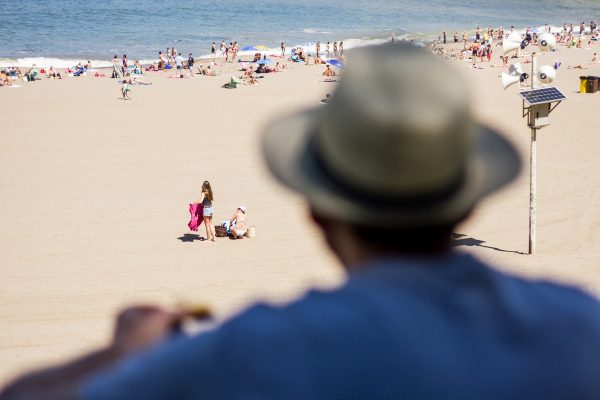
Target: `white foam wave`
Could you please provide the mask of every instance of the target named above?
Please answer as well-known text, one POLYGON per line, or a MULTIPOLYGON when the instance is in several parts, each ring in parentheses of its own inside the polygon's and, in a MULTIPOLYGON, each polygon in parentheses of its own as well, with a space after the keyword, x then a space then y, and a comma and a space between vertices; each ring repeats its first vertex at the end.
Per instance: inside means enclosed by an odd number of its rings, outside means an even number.
MULTIPOLYGON (((7 58, 0 58, 0 67, 16 66, 19 67, 29 67, 34 66, 47 68, 51 66, 55 68, 69 68, 75 66, 80 63, 85 64, 89 60, 85 59, 65 59, 57 58, 35 57, 29 57, 25 58, 19 58, 15 59, 7 58)), ((90 60, 93 67, 98 68, 108 67, 112 66, 111 61, 99 60, 90 60)))
MULTIPOLYGON (((14 66, 24 68, 28 68, 34 66, 42 68, 47 68, 51 66, 55 68, 72 68, 80 63, 84 66, 89 60, 94 68, 108 68, 112 67, 112 61, 92 59, 93 60, 83 59, 68 59, 40 57, 28 57, 26 58, 0 58, 0 68, 10 67, 14 66)), ((151 64, 156 60, 149 59, 144 59, 139 61, 144 65, 151 64)), ((136 60, 129 60, 130 64, 136 60)))

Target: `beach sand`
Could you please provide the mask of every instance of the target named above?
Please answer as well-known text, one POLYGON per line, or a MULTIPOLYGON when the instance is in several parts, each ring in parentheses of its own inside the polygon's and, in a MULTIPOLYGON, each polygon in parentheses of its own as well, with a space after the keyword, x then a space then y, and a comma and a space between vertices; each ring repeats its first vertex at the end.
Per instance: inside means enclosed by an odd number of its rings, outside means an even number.
MULTIPOLYGON (((0 88, 2 131, 0 150, 0 202, 2 209, 0 266, 0 383, 23 370, 60 361, 108 342, 115 312, 128 303, 147 302, 168 305, 185 302, 210 304, 220 321, 258 300, 282 303, 296 297, 310 287, 331 288, 343 281, 343 274, 312 223, 302 200, 279 186, 269 175, 261 159, 259 140, 262 127, 275 116, 304 107, 319 107, 318 101, 336 85, 320 82, 323 66, 295 65, 290 70, 265 76, 260 86, 228 90, 219 88, 238 65, 217 68, 223 76, 168 80, 163 73, 152 73, 145 79, 153 85, 132 87, 132 101, 121 101, 118 83, 108 78, 82 77, 26 83, 16 89, 0 88), (189 203, 198 199, 203 180, 210 180, 215 194, 215 222, 228 219, 239 204, 247 207, 249 224, 256 226, 257 237, 235 241, 221 238, 215 243, 201 241, 187 228, 189 203)), ((570 97, 551 114, 551 125, 541 130, 538 137, 538 253, 530 257, 527 253, 529 189, 528 166, 530 132, 521 116, 521 101, 514 87, 503 90, 498 76, 503 68, 469 69, 466 61, 449 61, 450 66, 462 69, 473 89, 475 111, 482 120, 505 133, 517 146, 525 164, 520 178, 504 191, 486 200, 458 230, 457 249, 471 253, 517 275, 577 284, 600 295, 600 175, 599 94, 579 95, 579 75, 600 75, 600 64, 591 65, 589 70, 567 70, 566 65, 587 63, 600 45, 587 49, 570 49, 539 57, 539 65, 562 60, 555 84, 570 97)), ((204 225, 198 233, 204 237, 204 225)))

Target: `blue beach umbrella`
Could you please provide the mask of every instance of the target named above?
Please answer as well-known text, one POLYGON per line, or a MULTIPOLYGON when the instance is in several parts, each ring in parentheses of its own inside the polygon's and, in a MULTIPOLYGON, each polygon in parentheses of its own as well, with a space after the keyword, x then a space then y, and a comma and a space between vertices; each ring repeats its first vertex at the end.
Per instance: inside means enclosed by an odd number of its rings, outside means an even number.
POLYGON ((255 62, 258 64, 270 64, 272 61, 269 59, 262 59, 255 62))
POLYGON ((343 66, 344 66, 342 62, 336 59, 331 59, 326 62, 331 65, 339 68, 343 68, 343 66))
POLYGON ((252 46, 246 46, 242 48, 242 51, 257 51, 257 48, 256 48, 252 46))

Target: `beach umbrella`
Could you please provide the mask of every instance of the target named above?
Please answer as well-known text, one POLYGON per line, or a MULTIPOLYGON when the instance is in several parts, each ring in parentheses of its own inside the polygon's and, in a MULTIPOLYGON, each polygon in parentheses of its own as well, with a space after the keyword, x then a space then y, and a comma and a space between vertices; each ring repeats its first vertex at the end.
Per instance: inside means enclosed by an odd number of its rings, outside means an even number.
POLYGON ((269 59, 262 59, 255 62, 258 64, 270 64, 272 61, 269 59))
POLYGON ((326 62, 331 65, 339 68, 343 68, 343 66, 344 66, 342 62, 336 59, 331 59, 326 62))
POLYGON ((254 51, 259 50, 255 47, 251 46, 246 46, 242 48, 242 51, 254 51))

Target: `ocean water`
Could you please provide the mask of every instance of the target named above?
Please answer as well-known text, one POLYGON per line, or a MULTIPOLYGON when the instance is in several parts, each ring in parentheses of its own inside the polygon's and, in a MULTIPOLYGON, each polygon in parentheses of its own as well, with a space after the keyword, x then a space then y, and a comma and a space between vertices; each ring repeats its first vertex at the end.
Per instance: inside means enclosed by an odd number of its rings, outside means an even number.
POLYGON ((256 2, 245 0, 218 1, 214 0, 106 0, 100 1, 78 0, 18 0, 4 3, 0 10, 0 64, 52 64, 58 67, 70 66, 76 61, 92 59, 105 64, 116 54, 120 56, 126 53, 130 59, 150 60, 156 58, 158 51, 174 46, 184 54, 191 52, 198 56, 209 54, 211 42, 236 41, 242 46, 263 45, 276 50, 282 40, 288 47, 328 41, 344 41, 346 48, 388 40, 393 33, 400 37, 420 41, 432 40, 445 30, 450 36, 455 32, 472 31, 478 26, 539 26, 545 23, 558 26, 564 22, 577 24, 582 21, 600 20, 600 0, 548 0, 541 2, 482 0, 475 2, 463 0, 435 0, 419 1, 397 0, 330 0, 321 2, 310 0, 263 0, 256 2))

